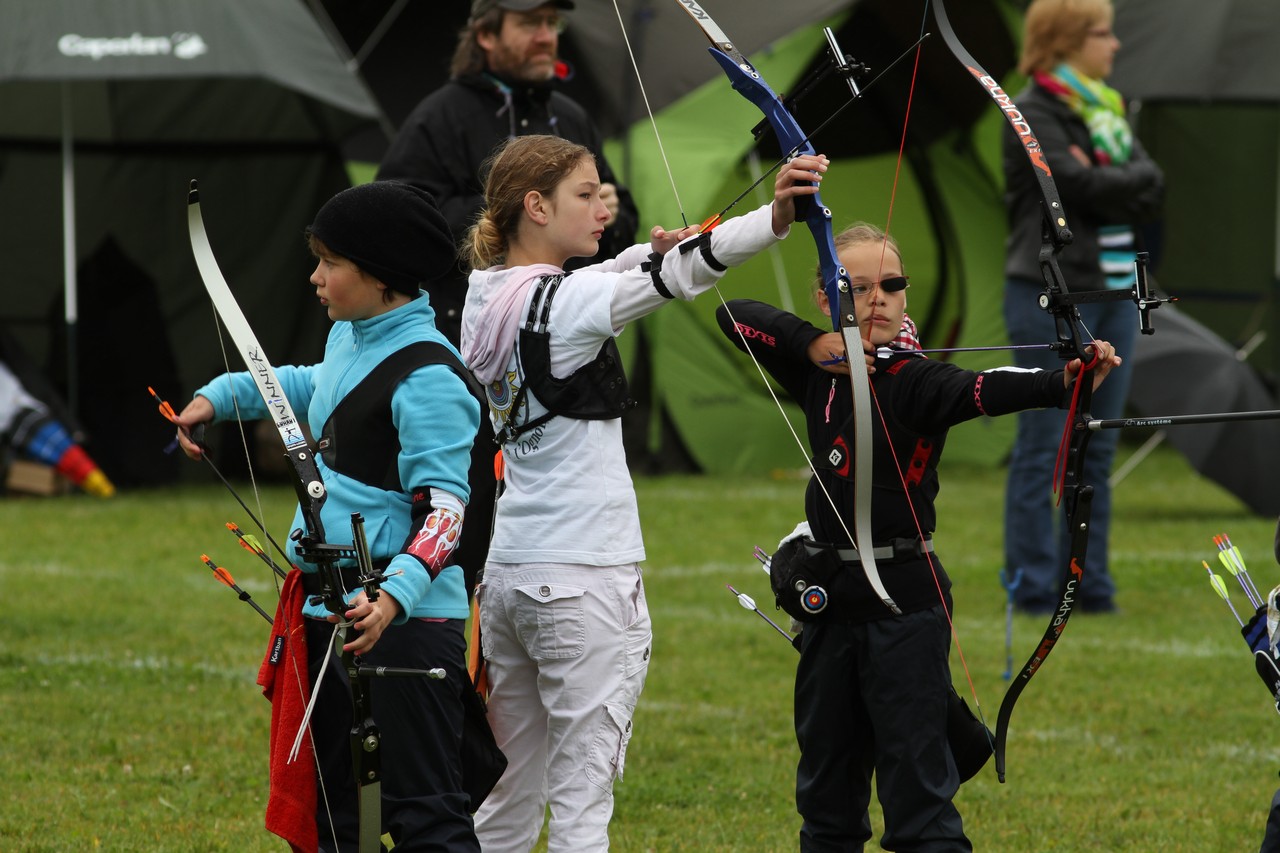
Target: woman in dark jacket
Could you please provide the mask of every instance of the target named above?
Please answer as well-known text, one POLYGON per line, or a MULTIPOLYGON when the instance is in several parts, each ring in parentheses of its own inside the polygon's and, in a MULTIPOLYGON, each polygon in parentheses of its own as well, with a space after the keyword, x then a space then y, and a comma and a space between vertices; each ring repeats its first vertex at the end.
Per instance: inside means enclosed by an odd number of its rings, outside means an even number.
MULTIPOLYGON (((1131 132, 1120 95, 1102 82, 1108 76, 1119 43, 1111 29, 1114 13, 1110 0, 1035 0, 1027 10, 1021 71, 1032 79, 1014 100, 1039 141, 1054 177, 1074 239, 1057 259, 1070 292, 1132 288, 1138 224, 1155 219, 1163 199, 1163 174, 1131 132)), ((1013 592, 1022 612, 1048 614, 1056 603, 1070 542, 1051 496, 1051 478, 1065 416, 1060 410, 1020 412, 1007 483, 1005 519, 1005 572, 1010 579, 1022 575, 1013 592)), ((1037 299, 1044 287, 1038 260, 1041 247, 1041 194, 1020 142, 1007 127, 1003 155, 1010 228, 1006 264, 1005 318, 1011 344, 1043 344, 1056 339, 1053 318, 1039 307, 1037 299)), ((1094 486, 1092 530, 1079 608, 1086 612, 1112 612, 1115 608, 1107 551, 1111 496, 1107 482, 1119 435, 1114 429, 1097 434, 1089 444, 1083 477, 1094 486)), ((1120 355, 1130 356, 1138 329, 1133 305, 1122 300, 1079 305, 1082 320, 1091 336, 1112 342, 1120 355)), ((1120 417, 1127 396, 1132 367, 1119 367, 1093 401, 1092 415, 1104 418, 1120 417)), ((1019 367, 1052 368, 1059 355, 1047 350, 1018 350, 1015 359, 1019 367)))

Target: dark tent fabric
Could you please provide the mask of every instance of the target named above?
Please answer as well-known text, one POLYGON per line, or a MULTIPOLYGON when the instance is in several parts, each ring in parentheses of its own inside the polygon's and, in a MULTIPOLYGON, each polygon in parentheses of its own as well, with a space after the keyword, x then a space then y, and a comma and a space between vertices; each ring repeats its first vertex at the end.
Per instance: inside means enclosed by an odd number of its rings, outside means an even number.
MULTIPOLYGON (((378 107, 304 6, 296 0, 122 0, 0 0, 0 214, 0 254, 7 260, 6 295, 0 321, 46 370, 57 361, 74 368, 83 359, 111 365, 118 375, 117 393, 149 401, 147 386, 162 384, 171 350, 177 386, 156 389, 179 407, 194 388, 225 368, 213 315, 196 270, 186 232, 186 191, 189 180, 199 178, 209 231, 225 273, 268 355, 279 364, 318 358, 328 324, 306 281, 313 266, 301 234, 323 201, 350 184, 339 145, 348 134, 378 122, 378 107), (95 325, 96 346, 82 355, 55 353, 60 320, 49 319, 67 292, 73 309, 84 306, 63 259, 68 254, 72 271, 109 240, 157 290, 158 319, 117 311, 109 317, 72 310, 65 321, 71 342, 77 341, 76 325, 95 325), (124 341, 140 343, 135 358, 122 359, 124 341)), ((49 372, 79 413, 88 402, 71 372, 49 372)), ((98 278, 92 303, 106 306, 126 282, 98 278)), ((116 416, 133 411, 116 398, 116 416)), ((160 420, 152 405, 145 417, 160 420)))
MULTIPOLYGON (((1179 310, 1226 341, 1220 348, 1230 352, 1262 340, 1247 361, 1260 374, 1247 400, 1227 391, 1197 398, 1199 412, 1276 408, 1276 385, 1280 372, 1280 310, 1275 295, 1280 283, 1280 50, 1280 4, 1272 0, 1116 0, 1115 32, 1122 43, 1110 82, 1132 102, 1136 131, 1165 173, 1167 192, 1164 216, 1159 231, 1156 277, 1163 290, 1179 298, 1179 310)), ((1259 421, 1231 428, 1172 426, 1166 434, 1197 465, 1218 434, 1228 436, 1202 471, 1235 493, 1256 513, 1272 516, 1280 504, 1280 489, 1263 476, 1274 469, 1260 445, 1280 434, 1276 421, 1259 421)), ((1167 348, 1159 340, 1180 333, 1179 324, 1160 314, 1154 314, 1155 337, 1139 341, 1136 355, 1150 376, 1167 371, 1180 377, 1177 353, 1155 358, 1167 348)), ((1182 413, 1187 407, 1155 411, 1148 402, 1143 415, 1182 413)), ((1136 371, 1131 401, 1137 407, 1142 390, 1136 371)))
MULTIPOLYGON (((182 455, 156 453, 173 439, 173 427, 158 414, 151 395, 138 393, 136 374, 123 365, 146 365, 147 381, 152 386, 178 389, 180 385, 174 349, 166 333, 156 283, 136 261, 126 256, 113 236, 107 236, 79 266, 80 306, 84 316, 93 320, 80 326, 76 373, 80 380, 79 420, 87 439, 83 446, 118 488, 153 486, 174 480, 178 474, 182 455), (120 329, 158 330, 156 334, 120 334, 120 329)), ((66 376, 63 307, 59 297, 49 319, 55 332, 48 373, 53 376, 66 376)))
POLYGON ((1272 0, 1116 0, 1115 30, 1122 43, 1110 82, 1137 106, 1136 130, 1166 174, 1167 192, 1158 277, 1163 289, 1181 298, 1180 308, 1238 347, 1260 330, 1268 337, 1250 360, 1272 379, 1280 375, 1280 316, 1275 291, 1280 284, 1280 49, 1280 4, 1272 0))

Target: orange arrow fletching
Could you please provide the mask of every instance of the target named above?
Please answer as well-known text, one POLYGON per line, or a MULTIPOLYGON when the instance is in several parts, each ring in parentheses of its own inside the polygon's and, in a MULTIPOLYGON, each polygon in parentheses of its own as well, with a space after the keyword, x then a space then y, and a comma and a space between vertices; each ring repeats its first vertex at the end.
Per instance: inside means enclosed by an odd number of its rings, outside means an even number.
POLYGON ((166 419, 172 422, 176 420, 176 413, 170 404, 158 395, 158 393, 150 386, 146 389, 157 402, 159 411, 166 419))
POLYGON ((201 555, 201 559, 218 580, 229 587, 234 587, 235 581, 228 571, 215 563, 206 555, 201 555))

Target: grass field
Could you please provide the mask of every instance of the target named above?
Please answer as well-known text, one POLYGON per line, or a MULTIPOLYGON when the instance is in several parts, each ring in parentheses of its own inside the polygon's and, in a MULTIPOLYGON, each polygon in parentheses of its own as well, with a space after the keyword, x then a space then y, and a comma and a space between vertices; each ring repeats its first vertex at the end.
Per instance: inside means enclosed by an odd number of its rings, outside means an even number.
MULTIPOLYGON (((223 522, 249 522, 220 485, 197 485, 114 498, 6 499, 0 512, 0 573, 10 615, 0 623, 0 752, 5 772, 0 791, 0 851, 278 851, 286 846, 262 829, 269 708, 253 684, 267 630, 264 621, 213 580, 198 558, 204 552, 228 567, 269 611, 275 607, 270 574, 237 547, 223 522)), ((1166 449, 1158 452, 1116 489, 1111 552, 1121 614, 1073 617, 1062 641, 1017 705, 1009 735, 1008 784, 999 784, 990 765, 962 788, 957 801, 976 849, 987 851, 1231 851, 1257 849, 1280 764, 1276 716, 1227 607, 1211 591, 1199 561, 1213 558, 1212 535, 1226 531, 1241 548, 1260 587, 1280 580, 1271 549, 1275 521, 1254 516, 1166 449)), ((798 825, 792 795, 796 746, 789 722, 795 652, 759 618, 737 606, 725 583, 753 595, 772 616, 766 578, 750 555, 755 543, 771 549, 798 518, 803 479, 789 475, 731 480, 668 476, 637 481, 647 542, 646 584, 655 627, 654 657, 617 799, 612 839, 618 851, 778 851, 794 849, 798 825)), ((992 726, 1005 688, 1005 594, 999 584, 1003 472, 944 464, 937 551, 955 581, 956 628, 982 710, 992 726)), ((274 486, 263 493, 266 515, 279 539, 291 515, 291 491, 274 486)), ((1041 620, 1015 618, 1015 668, 1028 656, 1046 626, 1041 620)), ((957 688, 973 703, 959 655, 952 652, 957 688)))

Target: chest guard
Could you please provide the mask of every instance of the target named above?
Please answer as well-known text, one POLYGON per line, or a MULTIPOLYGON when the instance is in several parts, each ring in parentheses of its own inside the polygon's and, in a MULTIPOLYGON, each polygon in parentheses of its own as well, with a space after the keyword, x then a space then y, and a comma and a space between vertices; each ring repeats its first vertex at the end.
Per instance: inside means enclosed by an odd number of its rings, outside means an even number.
POLYGON ((398 458, 401 448, 398 433, 392 417, 391 400, 398 383, 417 368, 430 364, 443 364, 450 367, 467 383, 473 394, 480 394, 471 375, 459 359, 445 346, 437 342, 421 341, 409 345, 393 353, 372 369, 366 377, 342 399, 325 423, 316 448, 329 468, 363 483, 390 491, 405 491, 398 472, 398 458))
POLYGON ((550 334, 546 331, 553 299, 564 276, 543 276, 535 288, 526 320, 519 333, 518 350, 523 379, 510 410, 511 416, 501 431, 500 442, 505 443, 557 416, 583 420, 606 420, 618 418, 636 403, 629 397, 627 382, 615 339, 609 336, 594 359, 563 379, 551 373, 550 334), (547 409, 547 413, 521 424, 512 423, 525 403, 530 390, 547 409))

